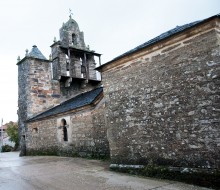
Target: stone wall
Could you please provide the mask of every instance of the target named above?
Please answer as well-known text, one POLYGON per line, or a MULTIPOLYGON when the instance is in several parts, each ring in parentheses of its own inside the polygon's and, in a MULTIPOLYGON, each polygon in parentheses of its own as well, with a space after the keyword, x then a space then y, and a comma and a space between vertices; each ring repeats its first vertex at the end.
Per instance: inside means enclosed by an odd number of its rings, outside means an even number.
POLYGON ((104 94, 106 101, 106 112, 108 128, 108 140, 109 140, 112 163, 125 164, 144 164, 153 163, 161 165, 209 168, 220 168, 220 73, 220 37, 219 30, 210 28, 211 24, 208 29, 198 29, 172 38, 157 44, 130 56, 110 64, 103 69, 102 77, 104 86, 104 94))
POLYGON ((60 85, 58 81, 52 80, 50 62, 48 61, 41 61, 37 59, 31 59, 30 62, 29 79, 28 77, 29 85, 27 91, 27 92, 30 96, 30 102, 28 102, 29 109, 28 112, 28 117, 30 117, 37 114, 47 110, 49 108, 53 107, 58 104, 60 103, 60 85))
POLYGON ((49 120, 44 120, 42 123, 41 121, 30 123, 28 125, 26 135, 26 151, 27 155, 57 155, 58 148, 57 133, 57 124, 56 119, 47 119, 49 120))
MULTIPOLYGON (((28 102, 30 101, 30 97, 28 95, 28 79, 29 67, 28 60, 25 60, 23 64, 19 64, 18 67, 18 74, 19 72, 18 79, 18 117, 19 135, 20 149, 22 146, 22 135, 25 134, 25 122, 27 118, 27 116, 28 102)), ((25 154, 25 150, 22 150, 21 148, 22 154, 25 154)))
POLYGON ((87 111, 83 113, 76 114, 71 116, 71 120, 73 124, 74 124, 72 138, 73 136, 73 142, 76 146, 76 149, 78 153, 82 156, 86 155, 90 155, 90 154, 95 156, 98 155, 102 156, 109 155, 109 147, 107 137, 107 128, 105 124, 104 107, 104 103, 100 108, 92 111, 87 111))
POLYGON ((21 149, 21 155, 25 155, 25 146, 26 124, 26 120, 34 115, 38 114, 60 103, 60 86, 58 81, 51 80, 51 69, 50 62, 46 60, 42 60, 29 57, 25 57, 22 63, 18 63, 18 74, 19 72, 18 79, 18 114, 19 118, 18 122, 19 128, 19 138, 21 149))
POLYGON ((65 83, 64 82, 60 82, 61 96, 62 101, 65 101, 75 96, 85 92, 90 91, 94 89, 99 87, 100 86, 100 82, 99 84, 87 83, 84 81, 78 81, 73 79, 73 81, 71 82, 69 87, 65 87, 65 83))
POLYGON ((65 115, 59 115, 53 118, 34 122, 28 123, 27 138, 26 142, 27 150, 27 155, 34 155, 49 154, 71 156, 94 157, 98 158, 109 157, 109 147, 107 137, 107 129, 105 123, 104 106, 104 102, 100 102, 95 109, 91 108, 65 115), (64 141, 63 136, 63 132, 62 128, 60 124, 62 119, 65 119, 67 123, 68 141, 64 141))

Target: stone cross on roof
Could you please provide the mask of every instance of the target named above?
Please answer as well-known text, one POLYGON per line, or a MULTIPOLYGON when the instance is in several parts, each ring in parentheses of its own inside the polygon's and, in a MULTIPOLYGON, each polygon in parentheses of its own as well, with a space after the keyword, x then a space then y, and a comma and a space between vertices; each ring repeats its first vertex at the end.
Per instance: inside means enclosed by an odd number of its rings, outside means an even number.
POLYGON ((71 9, 69 9, 69 14, 70 14, 69 16, 71 19, 73 14, 71 9))

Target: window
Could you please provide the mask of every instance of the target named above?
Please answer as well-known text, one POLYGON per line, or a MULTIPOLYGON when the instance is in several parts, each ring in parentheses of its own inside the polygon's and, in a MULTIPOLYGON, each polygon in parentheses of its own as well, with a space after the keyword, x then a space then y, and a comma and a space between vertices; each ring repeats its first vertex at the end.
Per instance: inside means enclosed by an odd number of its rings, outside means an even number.
POLYGON ((61 125, 63 129, 63 139, 64 141, 68 141, 68 137, 67 124, 65 119, 62 119, 61 121, 61 125))
POLYGON ((33 128, 32 132, 35 134, 38 133, 38 128, 33 128))
POLYGON ((73 33, 72 36, 72 41, 73 45, 77 45, 77 41, 76 34, 73 33))
POLYGON ((25 140, 25 135, 22 135, 22 140, 26 141, 25 140))
POLYGON ((64 133, 63 139, 64 141, 68 141, 68 137, 67 128, 65 125, 63 128, 63 135, 64 133))

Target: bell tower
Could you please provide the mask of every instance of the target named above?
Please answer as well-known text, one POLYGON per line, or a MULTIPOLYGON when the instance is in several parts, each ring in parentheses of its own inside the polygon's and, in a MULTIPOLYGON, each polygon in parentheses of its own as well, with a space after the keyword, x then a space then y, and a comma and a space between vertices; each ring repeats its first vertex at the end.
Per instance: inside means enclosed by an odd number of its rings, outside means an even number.
POLYGON ((59 34, 60 32, 60 41, 62 46, 64 46, 68 47, 68 46, 77 48, 82 49, 86 49, 84 39, 84 33, 79 30, 79 27, 77 23, 73 18, 72 20, 71 14, 69 20, 65 23, 63 23, 63 25, 60 29, 59 34))
POLYGON ((60 37, 59 41, 54 40, 54 42, 51 46, 52 52, 52 57, 53 79, 60 82, 61 89, 61 93, 63 100, 68 99, 76 95, 93 89, 97 87, 101 84, 101 80, 97 76, 97 71, 95 70, 97 63, 101 64, 101 54, 95 52, 90 50, 88 46, 85 45, 84 38, 84 33, 80 30, 77 22, 73 19, 70 14, 69 20, 63 24, 59 31, 60 37), (97 61, 95 61, 95 56, 96 58, 97 61))
POLYGON ((26 125, 27 127, 26 121, 33 116, 45 111, 50 108, 54 107, 60 103, 60 87, 58 82, 51 80, 51 63, 41 52, 35 44, 30 52, 26 51, 26 56, 22 59, 18 58, 17 62, 18 70, 18 116, 19 134, 21 150, 21 155, 25 155, 25 147, 26 125))

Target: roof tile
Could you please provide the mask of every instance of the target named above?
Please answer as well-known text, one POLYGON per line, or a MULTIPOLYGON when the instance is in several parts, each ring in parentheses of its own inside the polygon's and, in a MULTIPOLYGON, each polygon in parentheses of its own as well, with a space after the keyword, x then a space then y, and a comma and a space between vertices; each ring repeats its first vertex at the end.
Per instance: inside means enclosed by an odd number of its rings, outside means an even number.
POLYGON ((46 58, 37 47, 38 46, 34 45, 31 51, 28 55, 30 57, 31 57, 39 59, 48 60, 46 58))
POLYGON ((62 113, 79 108, 90 104, 103 92, 103 88, 101 87, 88 92, 83 93, 64 102, 59 105, 52 108, 42 113, 27 120, 27 122, 30 122, 45 118, 46 117, 47 117, 61 113, 62 113))

